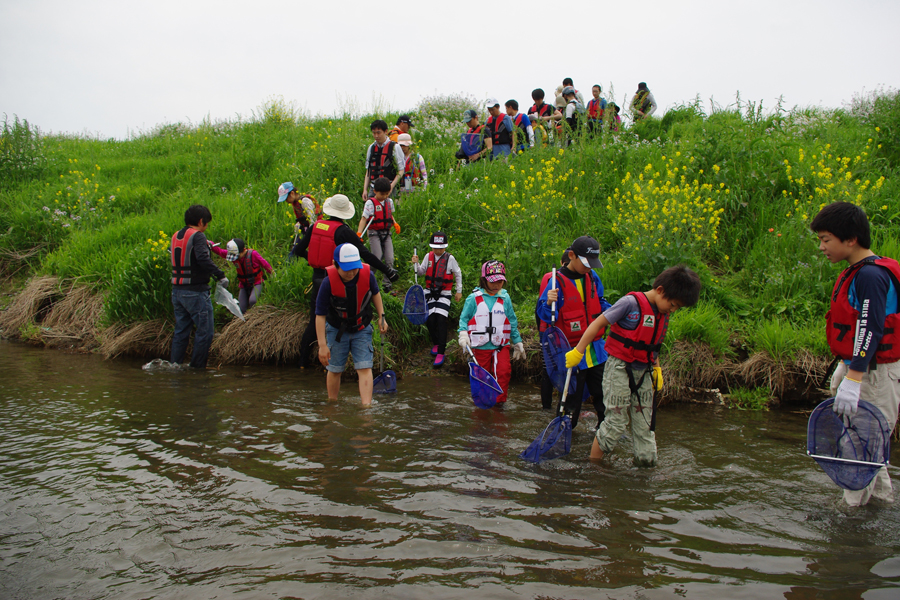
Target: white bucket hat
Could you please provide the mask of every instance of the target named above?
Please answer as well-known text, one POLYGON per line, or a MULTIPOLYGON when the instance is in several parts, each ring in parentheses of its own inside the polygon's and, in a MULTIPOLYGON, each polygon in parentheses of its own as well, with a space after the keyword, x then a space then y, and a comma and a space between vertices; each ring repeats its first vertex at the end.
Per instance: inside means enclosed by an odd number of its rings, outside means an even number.
POLYGON ((330 216, 342 219, 349 219, 353 217, 355 213, 355 207, 346 195, 341 194, 337 194, 327 199, 322 208, 323 213, 330 216))

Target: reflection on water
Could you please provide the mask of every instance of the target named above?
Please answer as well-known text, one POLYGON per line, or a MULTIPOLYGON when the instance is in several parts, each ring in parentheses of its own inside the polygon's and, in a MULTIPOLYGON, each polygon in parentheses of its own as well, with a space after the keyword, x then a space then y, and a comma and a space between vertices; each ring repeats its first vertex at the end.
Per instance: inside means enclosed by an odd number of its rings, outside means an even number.
POLYGON ((217 372, 143 371, 140 363, 110 361, 0 343, 0 598, 459 598, 465 595, 478 598, 900 598, 900 508, 882 505, 851 510, 839 506, 840 493, 805 454, 805 416, 788 412, 757 414, 691 405, 663 408, 658 427, 660 467, 649 470, 633 468, 626 444, 602 466, 587 462, 591 421, 584 418, 574 435, 572 456, 536 466, 517 457, 553 416, 540 411, 537 389, 515 386, 504 412, 475 410, 464 378, 407 378, 398 383, 399 394, 379 397, 369 410, 350 397, 328 403, 323 375, 268 367, 227 368, 217 372))

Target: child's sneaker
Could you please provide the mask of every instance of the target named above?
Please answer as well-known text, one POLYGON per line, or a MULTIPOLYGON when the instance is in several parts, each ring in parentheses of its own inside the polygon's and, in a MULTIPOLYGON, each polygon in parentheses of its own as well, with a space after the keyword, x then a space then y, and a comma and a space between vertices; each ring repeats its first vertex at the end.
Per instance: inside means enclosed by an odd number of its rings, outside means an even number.
POLYGON ((445 355, 443 354, 436 354, 435 360, 433 366, 434 368, 438 368, 442 366, 444 362, 445 355))
POLYGON ((438 346, 436 345, 432 347, 431 354, 433 356, 437 356, 438 354, 438 346))

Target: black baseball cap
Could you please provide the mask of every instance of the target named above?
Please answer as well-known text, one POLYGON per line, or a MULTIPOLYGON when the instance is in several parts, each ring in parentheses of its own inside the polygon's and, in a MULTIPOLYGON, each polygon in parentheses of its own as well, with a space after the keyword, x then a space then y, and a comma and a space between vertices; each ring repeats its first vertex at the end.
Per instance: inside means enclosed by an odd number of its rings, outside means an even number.
POLYGON ((581 236, 572 243, 571 249, 586 267, 593 269, 604 268, 600 260, 599 261, 600 249, 599 242, 595 239, 589 236, 581 236))
POLYGON ((406 115, 401 115, 397 120, 396 124, 398 125, 401 123, 407 123, 412 129, 413 125, 410 116, 406 115))

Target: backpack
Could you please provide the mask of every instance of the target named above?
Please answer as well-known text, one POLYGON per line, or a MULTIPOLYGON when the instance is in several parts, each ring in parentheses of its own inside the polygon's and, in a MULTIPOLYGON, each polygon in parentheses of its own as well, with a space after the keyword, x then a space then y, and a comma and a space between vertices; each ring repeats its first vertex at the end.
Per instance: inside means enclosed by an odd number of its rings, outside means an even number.
POLYGON ((483 126, 479 125, 475 130, 464 133, 461 136, 461 151, 468 157, 475 155, 481 152, 483 144, 483 140, 481 132, 483 126))

